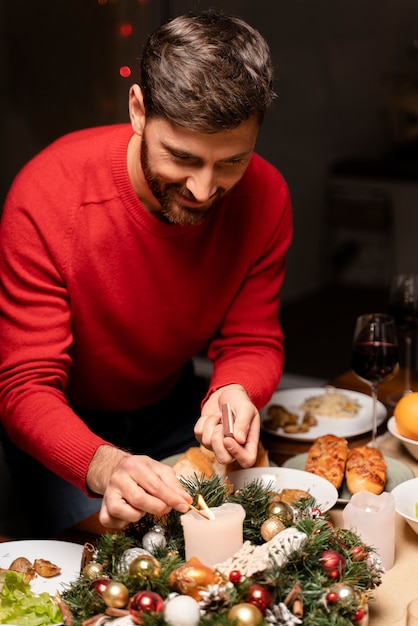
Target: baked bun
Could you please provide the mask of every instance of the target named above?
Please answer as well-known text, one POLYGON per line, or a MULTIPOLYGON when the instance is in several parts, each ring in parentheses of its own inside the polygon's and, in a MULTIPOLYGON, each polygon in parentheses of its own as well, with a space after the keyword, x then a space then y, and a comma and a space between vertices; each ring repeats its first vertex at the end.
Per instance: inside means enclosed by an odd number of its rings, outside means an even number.
POLYGON ((348 444, 347 439, 330 434, 316 438, 309 450, 305 466, 305 471, 309 472, 322 477, 326 479, 339 489, 343 481, 348 453, 348 444))
POLYGON ((347 488, 351 494, 361 491, 367 491, 378 495, 383 492, 386 482, 387 466, 382 454, 378 449, 366 446, 351 449, 349 453, 346 465, 345 476, 347 488))
MULTIPOLYGON (((185 477, 196 474, 198 477, 209 478, 215 474, 223 477, 231 472, 242 469, 240 465, 235 461, 229 464, 221 464, 217 461, 214 453, 202 446, 196 447, 191 447, 183 453, 173 467, 177 475, 185 477)), ((269 463, 268 454, 261 443, 259 441, 257 457, 254 467, 268 467, 269 463)))

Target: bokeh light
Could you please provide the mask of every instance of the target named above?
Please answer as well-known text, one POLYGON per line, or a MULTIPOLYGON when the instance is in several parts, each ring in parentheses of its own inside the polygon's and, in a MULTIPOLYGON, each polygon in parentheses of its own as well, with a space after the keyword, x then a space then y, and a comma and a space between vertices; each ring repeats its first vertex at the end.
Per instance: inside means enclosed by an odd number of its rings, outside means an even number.
POLYGON ((119 31, 122 36, 127 37, 131 35, 133 30, 133 29, 132 25, 128 23, 125 23, 120 26, 119 31))
POLYGON ((124 78, 128 78, 131 74, 131 69, 129 66, 125 65, 120 67, 119 72, 120 76, 124 78))

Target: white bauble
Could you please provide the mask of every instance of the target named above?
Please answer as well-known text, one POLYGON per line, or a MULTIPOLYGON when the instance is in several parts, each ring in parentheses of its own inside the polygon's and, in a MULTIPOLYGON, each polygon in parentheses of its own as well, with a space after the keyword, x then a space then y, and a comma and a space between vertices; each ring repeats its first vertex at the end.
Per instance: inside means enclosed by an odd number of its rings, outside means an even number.
POLYGON ((200 620, 200 611, 198 603, 191 597, 186 595, 178 595, 167 600, 164 610, 164 618, 169 626, 197 626, 200 620))

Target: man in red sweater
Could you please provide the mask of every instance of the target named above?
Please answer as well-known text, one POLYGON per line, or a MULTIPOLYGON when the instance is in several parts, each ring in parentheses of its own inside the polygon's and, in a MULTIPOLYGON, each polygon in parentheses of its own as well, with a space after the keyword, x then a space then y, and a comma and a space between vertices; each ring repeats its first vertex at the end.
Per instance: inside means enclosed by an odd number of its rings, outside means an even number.
POLYGON ((141 64, 141 83, 132 86, 129 95, 130 124, 77 131, 54 142, 28 163, 15 179, 7 198, 0 226, 0 410, 4 450, 31 516, 34 534, 49 536, 100 508, 100 521, 107 527, 121 527, 138 520, 146 511, 160 516, 173 508, 185 512, 191 500, 169 466, 158 461, 199 443, 213 450, 221 464, 236 460, 245 468, 256 460, 260 424, 259 409, 268 402, 279 381, 283 363, 283 336, 278 322, 279 296, 292 229, 288 188, 277 170, 254 153, 258 130, 274 96, 272 66, 268 46, 259 33, 240 19, 212 11, 183 15, 160 27, 148 40, 141 64), (205 352, 214 364, 209 388, 199 387, 191 365, 194 356, 205 352), (229 403, 235 416, 234 437, 224 437, 221 420, 222 405, 229 403))

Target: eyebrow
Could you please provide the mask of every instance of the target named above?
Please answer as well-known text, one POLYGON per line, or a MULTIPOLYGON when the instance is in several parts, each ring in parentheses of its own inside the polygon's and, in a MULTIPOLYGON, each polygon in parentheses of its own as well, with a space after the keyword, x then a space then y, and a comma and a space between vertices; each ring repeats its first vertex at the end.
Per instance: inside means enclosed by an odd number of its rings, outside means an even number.
MULTIPOLYGON (((170 152, 186 158, 202 160, 202 157, 184 150, 168 144, 162 141, 162 146, 168 151, 170 152)), ((240 159, 252 153, 252 150, 247 150, 237 154, 231 155, 219 160, 218 162, 225 162, 240 159)))

